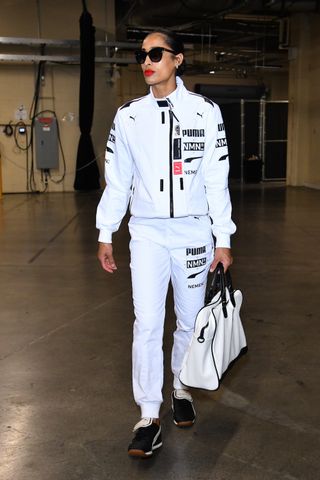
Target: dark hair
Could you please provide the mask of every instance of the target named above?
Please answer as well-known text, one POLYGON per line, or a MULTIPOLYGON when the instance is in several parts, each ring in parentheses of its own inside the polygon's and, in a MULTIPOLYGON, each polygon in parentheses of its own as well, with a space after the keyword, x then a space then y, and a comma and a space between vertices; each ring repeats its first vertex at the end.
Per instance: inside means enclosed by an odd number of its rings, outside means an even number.
MULTIPOLYGON (((175 33, 169 30, 165 29, 158 29, 154 31, 149 33, 148 35, 155 34, 159 34, 163 35, 167 44, 175 53, 176 54, 182 53, 184 55, 185 52, 184 45, 180 37, 175 33)), ((180 76, 184 73, 186 68, 186 63, 184 58, 183 61, 176 71, 176 76, 180 76)))

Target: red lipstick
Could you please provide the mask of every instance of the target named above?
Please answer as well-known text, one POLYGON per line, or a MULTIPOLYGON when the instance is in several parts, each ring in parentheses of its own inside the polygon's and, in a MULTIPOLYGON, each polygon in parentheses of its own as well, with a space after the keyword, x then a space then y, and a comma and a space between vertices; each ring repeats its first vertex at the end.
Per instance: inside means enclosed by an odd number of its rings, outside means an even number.
POLYGON ((148 69, 144 71, 144 75, 146 76, 150 76, 154 74, 154 71, 150 69, 148 69))

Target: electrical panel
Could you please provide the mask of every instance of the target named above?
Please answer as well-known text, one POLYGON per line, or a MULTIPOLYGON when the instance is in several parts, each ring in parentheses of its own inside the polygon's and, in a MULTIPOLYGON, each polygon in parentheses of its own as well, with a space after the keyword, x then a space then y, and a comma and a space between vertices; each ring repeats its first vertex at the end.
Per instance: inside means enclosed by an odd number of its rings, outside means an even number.
POLYGON ((34 125, 35 131, 36 162, 36 164, 38 169, 48 170, 51 169, 58 169, 59 165, 59 151, 58 132, 57 121, 55 117, 42 117, 40 116, 35 119, 34 125))

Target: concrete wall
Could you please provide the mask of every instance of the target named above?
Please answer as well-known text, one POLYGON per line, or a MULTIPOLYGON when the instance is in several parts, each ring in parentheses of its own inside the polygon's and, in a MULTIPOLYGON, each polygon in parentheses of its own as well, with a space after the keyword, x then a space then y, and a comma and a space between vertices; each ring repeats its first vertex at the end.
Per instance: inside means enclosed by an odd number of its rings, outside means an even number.
MULTIPOLYGON (((79 19, 82 9, 82 3, 78 0, 40 0, 16 0, 1 2, 0 26, 1 36, 22 37, 72 39, 79 39, 79 19), (36 9, 39 2, 40 10, 36 9)), ((46 66, 44 81, 41 88, 41 98, 38 110, 50 109, 56 112, 59 123, 62 143, 67 165, 67 172, 64 182, 58 185, 49 181, 49 191, 72 191, 75 174, 77 148, 79 138, 78 115, 79 80, 80 65, 55 64, 46 66)), ((0 124, 6 124, 11 121, 16 122, 15 112, 21 104, 29 112, 33 96, 37 66, 30 64, 18 64, 0 63, 0 124)), ((108 66, 97 65, 95 85, 95 109, 92 136, 101 172, 103 172, 103 162, 106 135, 116 108, 116 88, 110 81, 108 66)), ((3 192, 26 192, 26 153, 16 147, 13 137, 6 137, 3 133, 3 127, 0 127, 0 149, 2 169, 2 182, 3 192)), ((96 28, 96 39, 104 39, 107 24, 110 33, 110 7, 107 14, 108 0, 88 0, 87 5, 96 28)), ((51 171, 54 178, 59 178, 62 173, 62 162, 60 157, 60 169, 51 171)), ((37 187, 41 190, 43 186, 40 181, 40 174, 36 172, 37 187)), ((18 140, 21 147, 25 145, 26 138, 19 135, 18 140)), ((75 52, 60 50, 55 52, 62 55, 75 52)), ((12 47, 7 47, 3 53, 14 53, 12 47)), ((24 53, 38 53, 25 48, 24 53)), ((29 118, 25 123, 30 123, 29 118)))
POLYGON ((291 21, 291 42, 289 78, 289 107, 288 130, 288 169, 287 184, 295 186, 307 186, 320 188, 320 164, 319 160, 320 142, 320 93, 319 89, 320 69, 320 17, 316 15, 297 15, 291 21))

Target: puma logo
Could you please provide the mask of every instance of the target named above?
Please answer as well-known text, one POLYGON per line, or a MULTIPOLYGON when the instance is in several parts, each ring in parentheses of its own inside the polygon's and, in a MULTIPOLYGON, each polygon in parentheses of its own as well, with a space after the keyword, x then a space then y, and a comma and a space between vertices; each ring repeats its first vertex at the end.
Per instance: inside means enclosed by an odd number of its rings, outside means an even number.
POLYGON ((187 277, 189 279, 193 279, 198 275, 205 271, 205 269, 204 269, 199 272, 192 274, 187 277))

